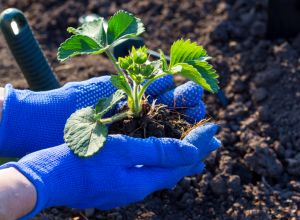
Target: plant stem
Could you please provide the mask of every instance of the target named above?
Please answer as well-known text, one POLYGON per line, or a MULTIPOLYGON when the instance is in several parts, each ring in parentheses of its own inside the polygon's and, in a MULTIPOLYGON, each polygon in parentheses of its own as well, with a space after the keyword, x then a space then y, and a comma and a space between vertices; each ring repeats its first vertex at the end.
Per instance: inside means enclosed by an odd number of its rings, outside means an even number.
POLYGON ((112 62, 115 68, 117 69, 118 75, 122 75, 126 77, 120 66, 119 66, 117 61, 110 49, 109 49, 107 50, 106 50, 105 54, 106 52, 106 54, 112 62))
POLYGON ((142 109, 141 102, 141 100, 139 98, 139 85, 135 82, 133 80, 133 96, 132 94, 133 100, 133 107, 132 111, 135 116, 139 116, 140 113, 142 109))
POLYGON ((132 112, 131 111, 127 111, 125 112, 116 114, 109 118, 99 119, 98 121, 101 123, 106 124, 110 124, 114 122, 122 120, 131 116, 132 116, 132 112))
POLYGON ((105 54, 106 52, 106 54, 112 62, 117 71, 118 75, 120 76, 124 76, 124 77, 126 81, 126 82, 129 86, 130 88, 130 83, 128 78, 125 73, 124 73, 122 69, 118 63, 116 59, 110 49, 109 49, 107 50, 106 50, 105 54))
POLYGON ((169 74, 170 73, 166 73, 164 72, 162 73, 157 75, 151 79, 149 80, 143 85, 141 90, 138 95, 138 99, 141 100, 146 90, 149 86, 152 83, 156 80, 169 74))

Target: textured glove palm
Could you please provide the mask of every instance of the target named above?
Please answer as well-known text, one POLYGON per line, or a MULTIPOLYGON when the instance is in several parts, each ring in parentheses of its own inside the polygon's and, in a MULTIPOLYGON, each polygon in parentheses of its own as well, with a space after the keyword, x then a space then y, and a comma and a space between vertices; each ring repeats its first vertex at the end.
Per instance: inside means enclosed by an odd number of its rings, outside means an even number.
POLYGON ((165 188, 172 188, 182 177, 202 172, 204 168, 203 159, 211 152, 220 146, 220 142, 212 136, 216 133, 218 126, 211 124, 207 124, 194 130, 182 141, 168 138, 153 138, 141 139, 120 135, 115 135, 109 136, 103 149, 97 154, 90 158, 80 158, 72 153, 68 147, 64 144, 56 147, 46 149, 30 154, 26 156, 18 162, 14 162, 3 165, 0 169, 10 167, 14 167, 26 176, 34 185, 37 191, 37 202, 33 211, 22 219, 27 219, 35 215, 44 208, 51 206, 59 206, 61 205, 78 208, 86 208, 95 207, 101 209, 107 209, 128 204, 141 200, 146 196, 155 191, 165 188))

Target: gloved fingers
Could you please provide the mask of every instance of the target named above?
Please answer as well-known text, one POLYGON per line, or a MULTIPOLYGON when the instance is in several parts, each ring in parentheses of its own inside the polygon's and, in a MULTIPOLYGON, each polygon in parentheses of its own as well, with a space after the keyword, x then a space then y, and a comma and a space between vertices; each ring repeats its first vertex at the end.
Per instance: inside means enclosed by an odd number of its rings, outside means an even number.
POLYGON ((201 157, 200 158, 201 161, 203 161, 206 157, 210 155, 210 153, 214 151, 220 147, 221 145, 221 141, 215 137, 213 137, 209 143, 207 147, 199 148, 201 157))
MULTIPOLYGON (((129 181, 123 185, 126 197, 131 203, 141 201, 147 196, 156 191, 163 189, 171 189, 185 176, 189 176, 194 175, 200 173, 204 170, 204 163, 199 163, 191 166, 187 166, 172 168, 148 167, 143 167, 139 168, 133 167, 129 168, 126 172, 127 177, 129 181), (135 193, 126 194, 129 187, 129 190, 135 193)), ((127 201, 109 200, 97 208, 103 210, 107 210, 112 208, 119 207, 124 205, 128 205, 127 201)))
POLYGON ((203 88, 191 81, 188 81, 188 82, 173 89, 164 93, 159 93, 161 94, 157 96, 157 101, 160 103, 164 104, 172 108, 193 107, 199 105, 199 101, 200 103, 202 98, 203 92, 203 88))
POLYGON ((137 165, 141 165, 157 167, 170 167, 185 166, 194 164, 199 161, 199 150, 194 146, 186 142, 181 141, 176 139, 168 138, 156 138, 152 137, 144 139, 130 137, 123 135, 117 136, 111 136, 115 138, 109 138, 115 143, 108 143, 112 149, 117 147, 119 149, 115 151, 122 157, 124 161, 129 167, 133 167, 137 165), (122 138, 122 142, 115 140, 119 139, 122 138))
POLYGON ((221 143, 218 139, 213 136, 218 132, 219 126, 215 124, 211 123, 207 123, 203 125, 196 128, 189 132, 185 138, 184 137, 183 142, 186 142, 191 144, 199 149, 200 153, 199 159, 202 160, 207 156, 213 151, 220 147, 221 143))
MULTIPOLYGON (((68 87, 74 88, 84 86, 88 86, 92 84, 103 84, 101 83, 108 85, 113 86, 111 82, 111 77, 109 75, 105 75, 105 76, 98 77, 94 77, 86 80, 75 82, 68 82, 61 87, 62 88, 70 88, 68 87)), ((48 90, 47 92, 49 92, 48 90)))
POLYGON ((199 163, 193 166, 190 170, 190 172, 185 176, 192 176, 202 173, 205 169, 205 164, 202 162, 199 163))
MULTIPOLYGON (((126 195, 127 201, 113 200, 106 200, 105 203, 102 202, 103 198, 96 197, 93 203, 98 204, 100 210, 105 210, 125 205, 128 205, 128 199, 131 203, 140 201, 144 199, 148 195, 158 190, 166 188, 170 189, 174 187, 178 181, 185 176, 189 176, 197 174, 203 172, 204 168, 204 164, 199 162, 195 165, 172 168, 146 167, 146 166, 139 168, 133 167, 129 168, 125 171, 128 180, 122 186, 125 188, 129 188, 134 190, 134 193, 127 194, 128 191, 126 189, 126 195), (99 202, 96 201, 99 200, 99 202)), ((84 208, 87 206, 85 204, 79 208, 84 208)), ((121 198, 121 191, 119 195, 121 198)))
POLYGON ((132 168, 128 171, 132 184, 135 184, 137 189, 141 189, 145 191, 143 192, 139 193, 145 196, 155 191, 167 188, 172 189, 183 177, 197 174, 202 172, 205 167, 203 163, 198 163, 191 166, 184 166, 173 168, 168 168, 150 167, 132 168))
POLYGON ((173 78, 173 75, 169 75, 165 76, 156 80, 156 81, 151 84, 150 84, 145 93, 146 95, 155 96, 156 96, 174 88, 175 86, 173 78))
POLYGON ((76 97, 77 95, 76 101, 77 109, 79 109, 88 106, 93 106, 97 103, 100 98, 108 97, 114 93, 117 89, 115 88, 111 82, 110 77, 111 76, 104 76, 100 77, 95 77, 83 82, 80 82, 79 86, 74 86, 70 88, 76 90, 76 97))
POLYGON ((197 105, 193 107, 180 109, 175 109, 179 112, 181 112, 187 122, 194 124, 200 121, 205 117, 206 111, 205 104, 201 101, 199 101, 198 105, 197 105))

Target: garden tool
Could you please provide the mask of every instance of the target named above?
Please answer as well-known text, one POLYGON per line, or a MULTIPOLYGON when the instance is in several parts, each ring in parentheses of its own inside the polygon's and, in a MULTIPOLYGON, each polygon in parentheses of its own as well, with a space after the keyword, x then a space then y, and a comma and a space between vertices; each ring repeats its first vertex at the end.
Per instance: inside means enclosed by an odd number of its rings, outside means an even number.
POLYGON ((31 90, 38 91, 42 91, 54 89, 61 87, 58 81, 42 51, 37 41, 34 36, 30 27, 24 15, 20 10, 14 8, 10 8, 3 11, 0 16, 0 27, 8 45, 17 63, 25 77, 28 83, 31 90))

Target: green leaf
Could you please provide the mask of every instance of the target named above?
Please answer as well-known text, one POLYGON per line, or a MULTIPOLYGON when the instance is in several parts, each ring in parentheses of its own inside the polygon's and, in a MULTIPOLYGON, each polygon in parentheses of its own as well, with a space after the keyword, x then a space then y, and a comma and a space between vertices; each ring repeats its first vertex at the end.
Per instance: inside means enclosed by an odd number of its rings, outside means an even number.
POLYGON ((100 150, 103 146, 106 140, 107 135, 108 131, 106 126, 96 121, 94 116, 95 112, 91 107, 87 107, 79 110, 72 114, 68 120, 65 126, 64 133, 64 139, 70 148, 76 154, 81 157, 87 157, 91 156, 100 150))
POLYGON ((165 71, 168 69, 167 61, 164 53, 162 50, 159 50, 160 54, 160 60, 162 64, 162 70, 165 71))
POLYGON ((196 83, 200 85, 202 84, 201 79, 202 81, 200 73, 198 72, 196 68, 195 68, 191 65, 185 63, 181 63, 171 68, 171 72, 175 73, 173 74, 178 74, 183 76, 196 83))
POLYGON ((96 105, 96 114, 101 117, 106 113, 112 109, 118 102, 125 98, 125 92, 119 89, 115 93, 110 96, 109 97, 100 99, 96 105))
POLYGON ((106 48, 100 45, 93 39, 89 37, 82 35, 74 35, 61 44, 58 50, 58 58, 61 62, 62 61, 80 54, 99 54, 105 51, 107 49, 106 48))
POLYGON ((202 83, 201 86, 209 91, 213 92, 214 93, 218 92, 219 89, 218 82, 217 78, 219 77, 212 65, 206 62, 206 61, 199 60, 195 60, 189 62, 193 67, 197 69, 197 70, 201 75, 201 76, 205 82, 202 83))
POLYGON ((185 63, 189 61, 196 60, 200 60, 207 56, 206 50, 201 46, 200 46, 196 43, 189 40, 183 41, 185 40, 181 39, 173 43, 171 47, 170 59, 170 67, 172 67, 177 64, 180 63, 185 63))
POLYGON ((117 88, 122 90, 129 96, 131 96, 131 88, 126 80, 124 76, 120 75, 115 75, 111 76, 111 81, 113 85, 117 88))
POLYGON ((68 32, 72 34, 77 34, 77 29, 73 27, 68 27, 67 29, 67 33, 68 32))
POLYGON ((86 36, 93 39, 100 45, 105 46, 106 44, 106 33, 103 25, 105 21, 104 22, 104 18, 101 17, 93 21, 84 23, 84 24, 76 29, 72 27, 70 27, 66 30, 70 33, 77 35, 81 35, 86 36))
POLYGON ((107 38, 108 44, 111 44, 117 40, 137 36, 144 32, 144 28, 143 24, 139 18, 137 18, 132 14, 122 10, 120 10, 111 17, 108 22, 107 38))
POLYGON ((218 91, 219 88, 217 79, 218 75, 217 75, 215 70, 207 62, 198 60, 200 61, 192 61, 189 63, 180 63, 170 69, 175 74, 177 73, 191 80, 200 85, 205 89, 209 91, 214 93, 218 91))

